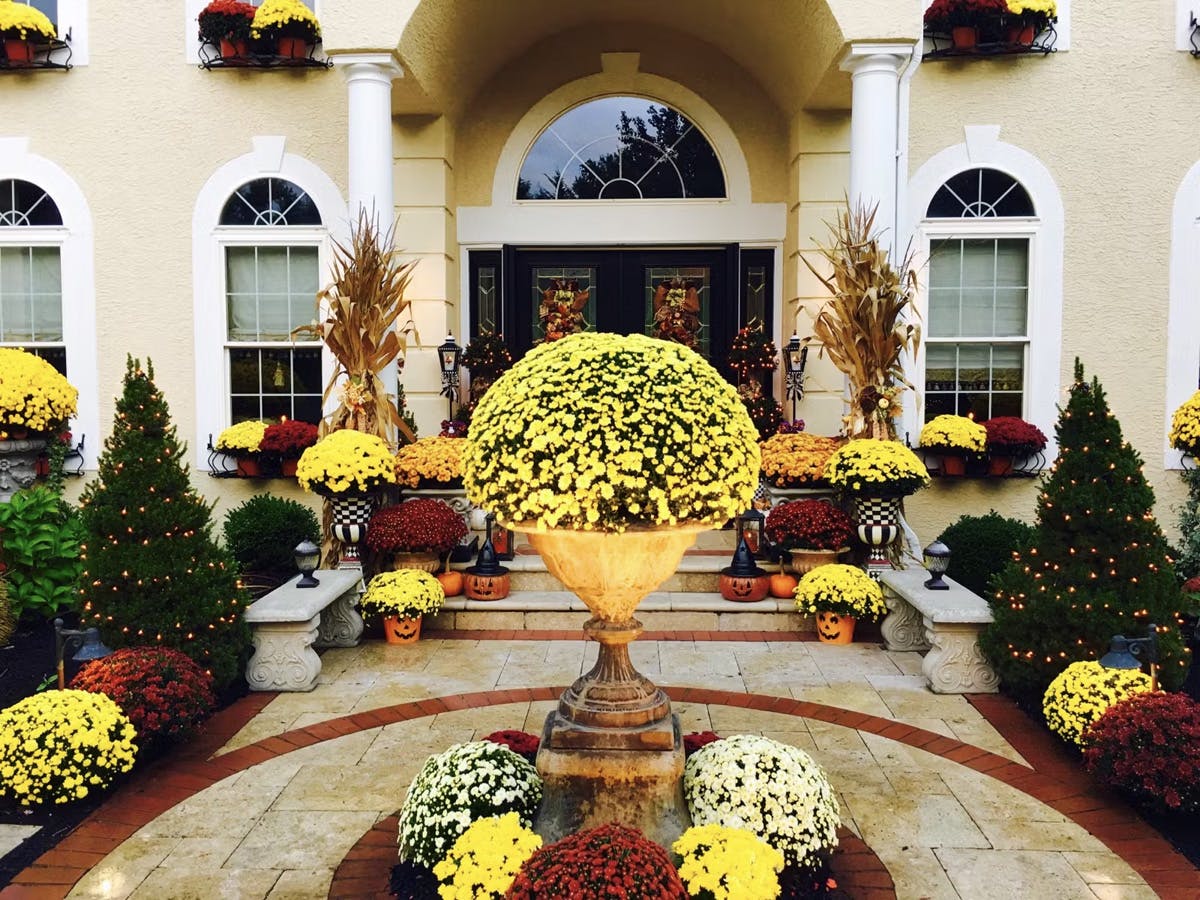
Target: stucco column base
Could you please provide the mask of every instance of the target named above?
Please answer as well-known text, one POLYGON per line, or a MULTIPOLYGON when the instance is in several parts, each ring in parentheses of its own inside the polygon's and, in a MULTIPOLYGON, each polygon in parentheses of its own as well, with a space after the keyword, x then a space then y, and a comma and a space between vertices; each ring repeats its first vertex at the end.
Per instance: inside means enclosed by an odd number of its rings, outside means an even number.
MULTIPOLYGON (((678 717, 672 714, 666 722, 645 727, 659 729, 663 723, 669 727, 673 740, 672 748, 655 750, 563 748, 555 745, 555 732, 564 722, 556 711, 546 719, 536 765, 543 782, 543 800, 534 828, 547 844, 575 832, 613 822, 640 830, 650 839, 667 849, 691 823, 683 796, 682 776, 685 759, 678 717)), ((573 730, 580 727, 567 722, 573 730)))

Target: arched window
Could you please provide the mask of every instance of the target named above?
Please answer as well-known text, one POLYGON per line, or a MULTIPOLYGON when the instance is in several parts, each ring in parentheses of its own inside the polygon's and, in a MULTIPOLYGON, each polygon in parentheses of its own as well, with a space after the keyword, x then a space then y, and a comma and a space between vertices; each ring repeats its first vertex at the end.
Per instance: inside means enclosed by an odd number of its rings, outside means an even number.
POLYGON ((1030 346, 1031 247, 1035 235, 1028 223, 1036 214, 1028 191, 1014 177, 993 168, 973 168, 953 175, 942 184, 928 205, 923 230, 929 238, 925 374, 925 420, 944 413, 967 415, 981 421, 996 416, 1026 416, 1030 346))
POLYGON ((58 206, 45 190, 28 180, 0 179, 0 345, 21 347, 44 358, 63 374, 67 374, 67 353, 64 332, 62 264, 63 219, 58 206))
POLYGON ((672 107, 641 98, 624 96, 594 100, 571 109, 554 120, 533 143, 522 165, 517 187, 517 200, 610 200, 720 198, 727 196, 725 178, 718 157, 705 135, 687 118, 672 107))
POLYGON ((294 341, 292 331, 316 318, 316 296, 320 288, 320 252, 326 235, 317 205, 302 188, 283 178, 259 178, 241 185, 226 200, 220 214, 219 228, 224 258, 225 339, 228 379, 229 421, 297 419, 317 424, 321 418, 322 366, 320 341, 294 341))

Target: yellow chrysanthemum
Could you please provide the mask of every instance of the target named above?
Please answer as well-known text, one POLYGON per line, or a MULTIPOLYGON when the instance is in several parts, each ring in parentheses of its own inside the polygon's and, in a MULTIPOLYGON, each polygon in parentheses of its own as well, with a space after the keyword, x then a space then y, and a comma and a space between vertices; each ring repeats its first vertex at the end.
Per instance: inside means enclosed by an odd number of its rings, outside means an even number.
POLYGON ((78 392, 49 362, 18 348, 0 348, 0 437, 7 437, 10 429, 25 429, 39 433, 60 431, 76 411, 78 392))
POLYGON ((987 429, 967 417, 945 414, 936 417, 924 425, 919 436, 919 446, 926 448, 939 448, 963 451, 970 453, 984 453, 987 440, 987 429))
POLYGON ((1151 682, 1148 676, 1137 670, 1110 669, 1095 661, 1079 661, 1071 664, 1052 681, 1044 694, 1043 711, 1049 728, 1070 743, 1080 744, 1083 731, 1103 715, 1110 707, 1136 693, 1149 691, 1151 682))
POLYGON ((396 481, 394 457, 383 440, 377 436, 345 428, 326 436, 305 451, 297 462, 297 480, 305 490, 326 494, 369 493, 396 481))

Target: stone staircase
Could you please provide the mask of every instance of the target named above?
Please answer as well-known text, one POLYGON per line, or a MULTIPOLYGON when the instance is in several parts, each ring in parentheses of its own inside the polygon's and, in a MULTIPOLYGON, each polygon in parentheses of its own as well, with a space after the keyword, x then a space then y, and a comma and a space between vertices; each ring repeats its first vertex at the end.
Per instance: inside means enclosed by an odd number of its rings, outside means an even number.
MULTIPOLYGON (((736 532, 727 529, 701 533, 682 560, 675 574, 639 605, 637 617, 648 631, 689 632, 814 631, 813 618, 794 612, 792 600, 770 598, 753 604, 723 600, 718 589, 719 572, 731 563, 736 532)), ((502 563, 511 573, 511 593, 506 599, 494 601, 473 601, 463 596, 448 598, 441 613, 427 622, 427 627, 440 631, 511 630, 578 630, 590 616, 584 604, 548 571, 542 559, 519 534, 512 559, 502 563)), ((768 572, 778 571, 777 564, 759 563, 768 572)), ((462 570, 473 563, 453 564, 452 568, 462 570)))

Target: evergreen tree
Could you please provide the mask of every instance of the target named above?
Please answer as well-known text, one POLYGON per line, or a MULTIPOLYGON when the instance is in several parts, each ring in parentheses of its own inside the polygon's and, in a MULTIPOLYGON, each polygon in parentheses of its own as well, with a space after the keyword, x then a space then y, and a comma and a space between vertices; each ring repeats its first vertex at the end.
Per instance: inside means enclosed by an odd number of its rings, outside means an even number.
POLYGON ((1186 469, 1181 473, 1188 490, 1188 496, 1179 516, 1179 530, 1181 537, 1181 542, 1175 553, 1175 565, 1177 577, 1184 582, 1200 575, 1200 469, 1186 469))
POLYGON ((1037 507, 1037 523, 1030 550, 1014 553, 1014 559, 995 578, 992 605, 995 621, 982 635, 981 646, 994 665, 1006 689, 1024 699, 1039 698, 1051 680, 1072 662, 1097 659, 1107 652, 1112 635, 1144 636, 1151 621, 1158 625, 1163 682, 1168 686, 1180 684, 1188 662, 1176 629, 1179 593, 1166 541, 1153 515, 1154 493, 1143 475, 1140 455, 1123 440, 1120 424, 1110 411, 1098 378, 1086 383, 1081 363, 1076 359, 1074 385, 1056 426, 1059 456, 1042 482, 1037 507))
POLYGON ((168 406, 153 381, 153 368, 129 357, 122 396, 118 399, 112 434, 106 440, 97 479, 88 484, 82 495, 82 518, 86 535, 82 553, 84 566, 80 592, 84 624, 96 624, 110 648, 155 644, 179 649, 212 674, 219 691, 237 679, 248 643, 248 629, 240 613, 246 598, 238 584, 235 563, 211 538, 212 510, 192 488, 183 458, 186 449, 170 422, 168 406))

